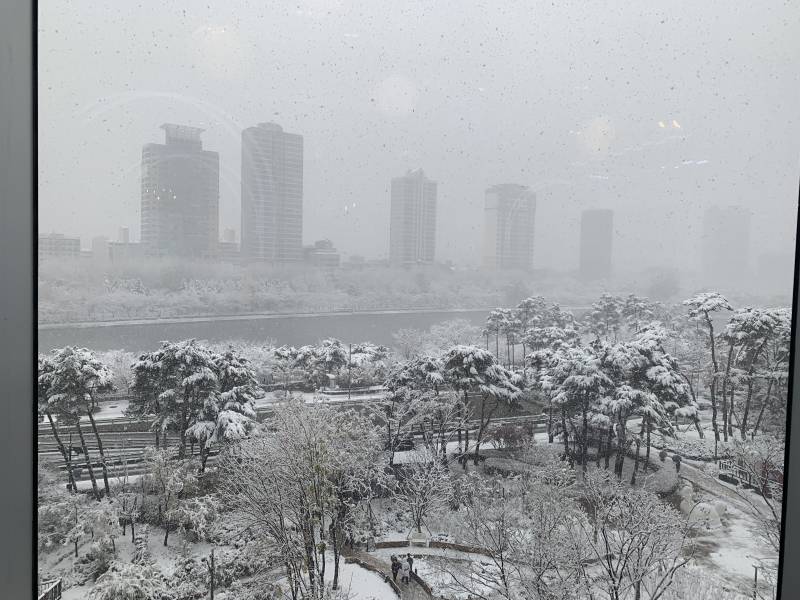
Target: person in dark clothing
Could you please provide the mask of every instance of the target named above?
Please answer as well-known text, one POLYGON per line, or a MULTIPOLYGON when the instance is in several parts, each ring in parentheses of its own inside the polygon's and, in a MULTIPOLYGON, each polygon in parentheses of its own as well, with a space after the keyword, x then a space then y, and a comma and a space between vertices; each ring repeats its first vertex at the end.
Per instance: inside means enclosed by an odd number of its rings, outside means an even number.
POLYGON ((676 455, 673 455, 672 459, 675 465, 676 471, 676 472, 680 472, 681 461, 681 457, 679 455, 675 454, 676 455))
POLYGON ((414 560, 410 553, 408 553, 406 558, 409 564, 409 568, 412 572, 413 570, 413 562, 414 560))
POLYGON ((401 566, 400 562, 397 557, 393 555, 391 558, 391 569, 394 582, 396 582, 398 572, 401 566))

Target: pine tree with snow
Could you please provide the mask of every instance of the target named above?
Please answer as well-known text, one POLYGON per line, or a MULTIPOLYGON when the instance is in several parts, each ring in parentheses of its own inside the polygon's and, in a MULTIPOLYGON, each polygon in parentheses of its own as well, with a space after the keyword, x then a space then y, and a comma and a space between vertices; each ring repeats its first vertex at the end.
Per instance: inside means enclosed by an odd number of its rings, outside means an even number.
POLYGON ((176 342, 163 342, 159 350, 141 356, 134 366, 134 388, 139 398, 133 410, 134 414, 150 414, 153 418, 153 429, 164 431, 170 427, 176 428, 180 437, 179 458, 185 458, 188 439, 187 431, 201 420, 204 412, 217 401, 219 382, 216 371, 215 356, 209 349, 192 340, 176 342))
POLYGON ((622 317, 623 301, 618 297, 605 293, 597 301, 593 303, 590 311, 586 317, 584 327, 598 339, 616 342, 623 323, 622 317), (612 340, 608 339, 612 336, 612 340))
POLYGON ((110 494, 107 465, 103 446, 93 414, 96 403, 96 394, 113 390, 113 374, 109 368, 95 357, 94 353, 86 349, 72 346, 53 351, 46 362, 40 364, 45 370, 38 375, 40 393, 44 393, 46 398, 45 414, 56 414, 60 422, 75 426, 78 433, 92 484, 93 493, 97 499, 101 498, 80 422, 83 415, 87 415, 97 444, 100 458, 106 496, 110 494))
POLYGON ((702 292, 684 301, 683 305, 688 307, 688 315, 689 319, 702 324, 707 328, 709 345, 711 354, 711 365, 712 371, 709 384, 712 409, 712 426, 716 440, 720 441, 720 433, 717 421, 717 383, 719 375, 719 367, 716 350, 716 336, 714 330, 713 314, 723 311, 733 311, 732 306, 725 297, 716 292, 702 292))
POLYGON ((213 356, 212 361, 218 384, 218 388, 215 393, 208 394, 195 422, 186 430, 189 439, 200 444, 200 472, 204 473, 210 450, 215 443, 225 443, 245 438, 254 429, 256 416, 254 404, 255 400, 263 395, 255 374, 248 360, 230 348, 224 352, 213 356))
MULTIPOLYGON (((522 378, 499 364, 493 354, 476 346, 453 346, 443 358, 445 377, 452 387, 463 395, 462 411, 465 415, 470 405, 469 393, 478 393, 480 403, 478 415, 479 425, 474 451, 474 464, 478 465, 480 448, 484 434, 497 408, 502 404, 510 404, 517 400, 521 393, 522 378)), ((469 453, 469 430, 465 428, 465 439, 464 454, 469 453)), ((459 449, 461 446, 461 437, 459 431, 459 449)), ((463 465, 466 469, 466 460, 463 465)))

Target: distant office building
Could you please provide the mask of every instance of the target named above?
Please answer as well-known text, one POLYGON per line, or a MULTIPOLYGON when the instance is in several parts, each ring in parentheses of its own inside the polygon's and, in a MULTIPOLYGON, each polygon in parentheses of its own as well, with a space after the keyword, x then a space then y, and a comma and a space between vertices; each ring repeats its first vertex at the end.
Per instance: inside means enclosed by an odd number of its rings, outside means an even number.
POLYGON ((405 176, 392 179, 391 185, 390 244, 389 260, 392 265, 398 265, 424 263, 433 263, 435 256, 437 183, 426 178, 422 169, 407 172, 405 176))
POLYGON ((112 263, 118 263, 142 259, 146 256, 145 248, 141 243, 125 242, 110 242, 108 245, 109 257, 112 263))
POLYGON ((128 227, 120 227, 118 234, 118 242, 125 243, 130 243, 130 233, 128 227))
POLYGON ((336 268, 340 266, 341 260, 339 252, 335 248, 330 240, 318 240, 313 245, 304 247, 304 260, 312 266, 328 268, 336 268))
POLYGON ((233 242, 229 242, 223 241, 219 243, 218 259, 223 262, 238 262, 241 256, 239 243, 233 242))
POLYGON ((203 130, 199 128, 164 123, 161 127, 165 132, 165 144, 145 144, 142 154, 141 226, 141 241, 148 254, 156 256, 173 256, 189 258, 207 258, 216 254, 218 241, 219 177, 219 153, 203 150, 200 135, 203 130))
POLYGON ((583 280, 601 279, 610 278, 612 271, 613 212, 614 211, 605 209, 583 210, 581 217, 580 248, 580 275, 583 280))
POLYGON ((241 237, 242 253, 247 259, 277 263, 300 261, 303 255, 302 241, 303 197, 303 139, 301 135, 284 132, 281 126, 274 123, 262 123, 257 126, 245 129, 242 134, 242 216, 241 237))
POLYGON ((360 255, 350 255, 347 259, 341 263, 343 268, 352 269, 356 269, 360 270, 364 268, 366 261, 364 257, 360 255))
POLYGON ((226 243, 236 243, 236 230, 231 228, 226 228, 223 233, 222 241, 226 243))
POLYGON ((110 246, 108 238, 104 236, 99 236, 92 239, 91 254, 94 261, 99 264, 107 263, 110 259, 110 246))
POLYGON ((703 222, 703 244, 702 253, 704 278, 707 285, 735 283, 750 273, 749 264, 750 226, 751 214, 741 206, 719 207, 715 206, 705 210, 703 222))
POLYGON ((485 211, 483 263, 485 268, 494 269, 518 269, 531 270, 533 266, 534 232, 536 201, 535 195, 525 186, 514 184, 499 184, 487 189, 485 195, 485 211))
POLYGON ((40 261, 52 258, 76 258, 80 257, 81 251, 81 245, 80 238, 67 237, 62 234, 52 233, 50 235, 38 235, 38 257, 40 261))

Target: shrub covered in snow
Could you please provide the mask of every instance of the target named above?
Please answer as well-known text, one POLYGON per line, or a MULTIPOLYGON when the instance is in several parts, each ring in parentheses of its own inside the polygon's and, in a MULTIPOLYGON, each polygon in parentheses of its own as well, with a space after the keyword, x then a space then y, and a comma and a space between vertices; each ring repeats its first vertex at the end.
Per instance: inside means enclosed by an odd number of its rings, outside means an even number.
POLYGON ((99 577, 89 596, 93 600, 160 600, 167 594, 168 588, 167 583, 158 569, 151 565, 127 564, 115 561, 103 575, 99 577))

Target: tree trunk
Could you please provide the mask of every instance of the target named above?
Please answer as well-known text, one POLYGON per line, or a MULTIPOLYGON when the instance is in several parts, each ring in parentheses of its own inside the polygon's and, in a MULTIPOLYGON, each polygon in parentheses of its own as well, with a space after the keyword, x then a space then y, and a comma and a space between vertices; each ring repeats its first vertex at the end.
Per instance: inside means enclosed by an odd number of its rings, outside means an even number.
POLYGON ((735 415, 735 410, 734 401, 736 388, 733 384, 731 387, 730 401, 728 421, 726 429, 726 434, 725 441, 728 441, 729 437, 733 437, 733 419, 735 415))
POLYGON ((340 551, 338 540, 335 530, 331 531, 333 539, 334 568, 334 573, 332 583, 332 590, 338 590, 339 573, 340 551))
POLYGON ((548 422, 547 427, 548 439, 548 443, 554 443, 553 424, 553 409, 552 400, 548 400, 548 422))
POLYGON ((754 385, 753 374, 756 360, 763 350, 767 343, 767 339, 765 339, 755 352, 751 358, 748 373, 748 392, 743 410, 742 419, 740 424, 741 428, 741 439, 746 441, 746 432, 747 424, 752 398, 754 385))
POLYGON ((617 453, 615 468, 615 472, 618 478, 621 479, 623 470, 626 448, 627 450, 627 425, 625 417, 621 414, 619 417, 619 429, 617 453))
POLYGON ((164 547, 167 547, 168 543, 168 539, 170 531, 170 525, 169 523, 165 523, 165 535, 163 543, 164 547))
POLYGON ((180 429, 180 437, 179 458, 184 460, 186 453, 186 449, 187 439, 186 432, 188 428, 187 418, 188 404, 188 397, 184 397, 184 400, 181 412, 180 429))
POLYGON ((76 493, 77 491, 76 483, 74 479, 73 471, 71 461, 71 451, 68 453, 62 441, 61 440, 56 426, 49 411, 44 412, 48 419, 54 437, 60 452, 65 461, 68 475, 68 481, 71 493, 76 493))
POLYGON ((612 445, 614 429, 613 423, 609 424, 607 439, 605 447, 604 464, 604 468, 607 470, 610 466, 610 458, 612 450, 612 445))
POLYGON ((710 386, 710 390, 712 409, 712 428, 714 432, 716 441, 720 441, 720 437, 717 419, 716 386, 716 377, 718 369, 718 364, 716 358, 716 354, 714 333, 713 324, 707 312, 705 313, 705 317, 709 330, 710 345, 711 351, 713 372, 710 386))
POLYGON ((569 435, 566 424, 566 417, 564 409, 562 407, 561 411, 562 433, 564 440, 565 458, 569 457, 569 451, 570 453, 569 444, 569 435))
POLYGON ((582 469, 584 473, 587 471, 587 461, 588 439, 588 408, 584 402, 582 408, 582 429, 581 452, 581 459, 582 469))
POLYGON ((631 485, 635 485, 636 481, 636 476, 638 471, 639 465, 640 440, 641 439, 637 437, 635 442, 636 446, 636 452, 634 468, 631 480, 631 485))
MULTIPOLYGON (((464 440, 465 438, 463 454, 466 455, 469 450, 469 425, 467 422, 464 429, 464 440)), ((465 399, 463 408, 464 412, 462 416, 462 420, 466 422, 466 418, 468 403, 468 394, 465 389, 464 395, 465 399)), ((464 460, 464 468, 466 471, 466 460, 464 460)))
POLYGON ((89 474, 92 486, 93 493, 98 502, 101 498, 101 496, 97 484, 90 458, 83 433, 78 420, 75 425, 80 438, 82 448, 86 462, 87 470, 89 474))
POLYGON ((729 346, 729 352, 726 365, 725 375, 723 381, 722 396, 723 438, 727 443, 729 434, 729 405, 732 410, 733 402, 733 386, 731 386, 731 391, 730 404, 728 400, 728 385, 733 355, 734 347, 732 343, 729 346))
POLYGON ((499 405, 496 399, 494 399, 495 404, 489 411, 487 415, 485 412, 485 404, 486 400, 482 394, 481 405, 481 412, 479 428, 476 441, 476 446, 474 456, 474 465, 478 467, 479 461, 479 452, 484 433, 488 427, 492 417, 498 406, 499 405), (484 421, 484 415, 486 416, 484 421))
POLYGON ((100 456, 105 490, 106 496, 110 498, 111 494, 108 478, 108 473, 105 456, 101 439, 91 410, 87 410, 93 433, 96 439, 100 456))
POLYGON ((774 382, 771 378, 768 384, 767 392, 763 401, 755 424, 751 435, 751 439, 754 439, 756 432, 759 427, 766 407, 770 397, 771 391, 774 382))
POLYGON ((753 381, 752 376, 748 383, 748 389, 744 409, 743 407, 742 418, 740 424, 741 438, 743 441, 746 440, 746 435, 747 423, 749 414, 753 391, 753 381))
POLYGON ((200 449, 200 457, 201 463, 199 472, 202 474, 205 472, 207 460, 209 456, 210 449, 204 442, 200 449))
POLYGON ((644 468, 645 472, 649 466, 649 462, 651 447, 651 425, 648 418, 646 430, 646 452, 644 468))

